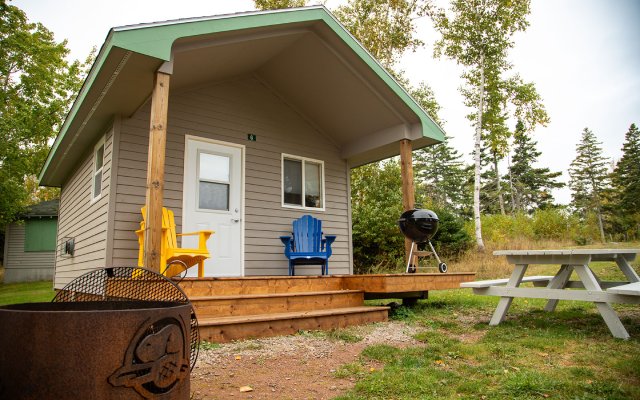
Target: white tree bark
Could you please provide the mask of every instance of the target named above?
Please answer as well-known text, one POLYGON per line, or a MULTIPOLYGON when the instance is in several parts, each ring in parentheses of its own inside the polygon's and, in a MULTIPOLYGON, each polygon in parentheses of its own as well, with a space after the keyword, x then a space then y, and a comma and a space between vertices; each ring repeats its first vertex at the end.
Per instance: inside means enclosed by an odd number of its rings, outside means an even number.
POLYGON ((480 64, 480 81, 478 89, 479 91, 479 101, 477 119, 477 123, 475 135, 474 156, 475 165, 474 184, 474 211, 475 233, 477 248, 480 251, 484 251, 485 247, 483 242, 482 235, 480 209, 480 187, 481 165, 481 144, 482 122, 484 103, 484 59, 481 55, 480 64))

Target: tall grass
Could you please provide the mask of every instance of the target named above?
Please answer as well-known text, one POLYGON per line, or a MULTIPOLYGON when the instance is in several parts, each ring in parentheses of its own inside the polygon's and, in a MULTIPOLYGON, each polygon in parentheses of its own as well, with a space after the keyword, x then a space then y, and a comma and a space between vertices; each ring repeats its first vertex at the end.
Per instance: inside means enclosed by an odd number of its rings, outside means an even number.
POLYGON ((475 272, 478 279, 487 279, 508 277, 513 270, 513 265, 507 262, 506 257, 499 257, 492 255, 495 250, 501 250, 559 249, 575 246, 574 242, 568 241, 546 240, 537 240, 535 241, 522 237, 509 240, 503 240, 498 243, 489 241, 485 241, 485 252, 479 252, 475 250, 467 252, 460 259, 447 263, 452 272, 475 272))
MULTIPOLYGON (((599 235, 595 216, 589 214, 585 219, 581 219, 560 209, 537 210, 533 215, 524 214, 508 215, 483 215, 481 221, 485 252, 479 252, 474 248, 466 253, 456 260, 450 260, 449 265, 451 271, 471 271, 476 273, 479 279, 503 277, 510 275, 513 266, 508 263, 504 257, 493 257, 493 251, 507 249, 511 250, 556 249, 576 247, 580 245, 601 246, 608 246, 599 242, 599 235)), ((468 233, 473 236, 474 225, 472 221, 468 221, 465 226, 468 233)))

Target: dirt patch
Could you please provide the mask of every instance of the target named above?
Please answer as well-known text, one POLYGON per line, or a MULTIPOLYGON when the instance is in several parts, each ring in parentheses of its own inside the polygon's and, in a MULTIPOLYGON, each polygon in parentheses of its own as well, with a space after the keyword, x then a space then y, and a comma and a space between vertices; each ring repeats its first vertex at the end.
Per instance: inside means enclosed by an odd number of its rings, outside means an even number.
POLYGON ((360 338, 357 342, 341 340, 328 335, 308 334, 242 341, 223 345, 213 350, 201 350, 195 367, 191 375, 191 385, 192 399, 330 399, 347 391, 355 385, 357 378, 356 374, 341 374, 341 367, 354 363, 362 375, 383 367, 378 363, 360 359, 360 353, 366 346, 382 343, 402 348, 409 346, 422 345, 412 337, 420 329, 400 322, 389 322, 380 324, 351 328, 346 331, 351 339, 360 338), (247 387, 252 391, 243 392, 247 387))

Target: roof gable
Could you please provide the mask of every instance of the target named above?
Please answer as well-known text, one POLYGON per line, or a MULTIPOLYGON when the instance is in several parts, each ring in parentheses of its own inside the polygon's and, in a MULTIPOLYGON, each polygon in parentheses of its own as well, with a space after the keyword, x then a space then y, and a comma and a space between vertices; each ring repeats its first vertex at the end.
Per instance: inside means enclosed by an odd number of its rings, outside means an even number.
POLYGON ((343 156, 353 167, 399 153, 390 141, 410 139, 415 141, 414 149, 443 140, 443 131, 384 69, 323 6, 215 16, 118 27, 111 30, 51 150, 40 175, 41 184, 59 187, 82 153, 71 149, 86 149, 96 140, 114 114, 130 115, 148 99, 152 89, 153 73, 165 62, 175 61, 177 70, 185 68, 190 70, 172 79, 172 87, 197 72, 195 62, 189 62, 189 54, 197 54, 192 60, 203 60, 204 50, 225 58, 225 47, 230 50, 225 59, 237 61, 233 71, 243 68, 255 71, 273 88, 330 136, 334 136, 343 156), (260 60, 257 49, 273 49, 260 60), (233 55, 250 54, 253 58, 239 61, 233 55), (269 40, 269 47, 254 45, 269 40), (252 44, 254 50, 248 51, 241 48, 252 44), (314 52, 308 55, 310 46, 314 46, 314 52))

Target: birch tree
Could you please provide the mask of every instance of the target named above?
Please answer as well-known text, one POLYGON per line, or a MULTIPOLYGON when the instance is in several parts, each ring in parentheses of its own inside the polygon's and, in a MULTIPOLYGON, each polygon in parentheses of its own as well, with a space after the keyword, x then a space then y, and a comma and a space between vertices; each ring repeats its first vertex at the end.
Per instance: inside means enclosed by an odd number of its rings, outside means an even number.
POLYGON ((516 32, 525 30, 529 25, 526 18, 530 12, 530 1, 526 0, 517 1, 503 0, 453 0, 450 9, 446 11, 429 4, 427 10, 442 37, 434 45, 434 56, 439 57, 445 56, 465 67, 464 78, 467 91, 474 90, 477 96, 471 100, 475 112, 474 159, 474 216, 476 244, 479 251, 484 251, 480 214, 481 160, 482 133, 485 126, 483 119, 486 108, 486 89, 487 77, 501 79, 502 74, 512 68, 507 60, 508 50, 514 46, 513 36, 516 32))

